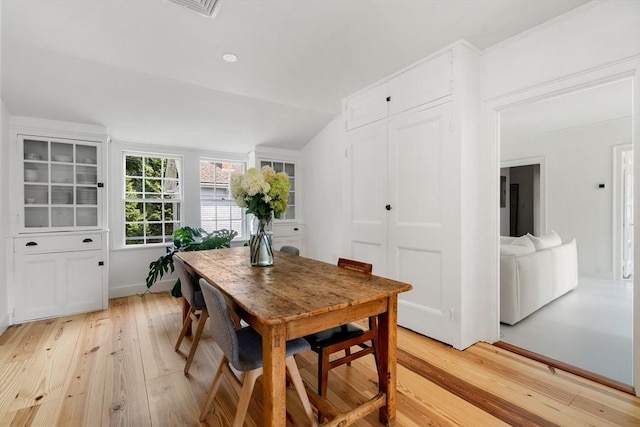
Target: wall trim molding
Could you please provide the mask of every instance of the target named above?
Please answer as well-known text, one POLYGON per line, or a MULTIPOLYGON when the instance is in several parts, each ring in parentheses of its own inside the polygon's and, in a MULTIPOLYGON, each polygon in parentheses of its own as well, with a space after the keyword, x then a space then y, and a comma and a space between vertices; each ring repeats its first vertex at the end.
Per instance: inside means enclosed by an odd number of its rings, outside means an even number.
POLYGON ((135 295, 140 295, 140 296, 148 291, 153 293, 157 293, 166 291, 170 291, 173 287, 175 280, 163 280, 157 282, 149 289, 147 288, 145 283, 133 284, 113 288, 109 287, 109 299, 117 298, 135 295))

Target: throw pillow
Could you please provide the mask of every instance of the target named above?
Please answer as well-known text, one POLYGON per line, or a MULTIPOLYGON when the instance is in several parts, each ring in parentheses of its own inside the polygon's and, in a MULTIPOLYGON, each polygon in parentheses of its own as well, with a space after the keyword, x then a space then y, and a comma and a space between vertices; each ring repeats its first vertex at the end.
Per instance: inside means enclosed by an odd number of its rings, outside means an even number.
POLYGON ((524 247, 533 251, 537 250, 536 249, 532 241, 525 235, 519 237, 512 242, 511 245, 520 246, 524 247))
POLYGON ((530 234, 526 235, 531 241, 537 251, 554 247, 559 246, 563 243, 559 236, 554 230, 544 235, 536 237, 530 234))

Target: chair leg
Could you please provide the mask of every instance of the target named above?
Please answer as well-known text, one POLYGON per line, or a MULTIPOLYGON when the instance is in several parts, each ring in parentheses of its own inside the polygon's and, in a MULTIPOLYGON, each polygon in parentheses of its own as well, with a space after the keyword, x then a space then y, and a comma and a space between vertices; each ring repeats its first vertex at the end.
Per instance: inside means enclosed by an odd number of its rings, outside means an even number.
MULTIPOLYGON (((345 357, 346 357, 350 356, 351 352, 350 353, 350 348, 346 348, 345 351, 345 357)), ((351 366, 351 362, 347 362, 347 366, 351 366)))
POLYGON ((196 312, 194 308, 190 307, 185 319, 184 318, 183 326, 180 333, 177 341, 175 347, 175 351, 177 352, 178 351, 182 341, 185 336, 191 325, 192 320, 191 317, 191 313, 196 312))
POLYGON ((189 369, 195 355, 196 349, 202 334, 206 321, 208 317, 208 314, 206 310, 202 310, 198 323, 195 335, 194 335, 189 353, 185 364, 184 373, 188 374, 189 369))
POLYGON ((313 411, 307 394, 296 362, 294 356, 286 357, 286 366, 289 372, 289 375, 298 395, 309 420, 310 420, 312 426, 316 427, 318 424, 313 414, 313 411))
POLYGON ((318 380, 319 382, 319 395, 326 398, 328 383, 328 376, 329 370, 330 354, 324 348, 322 351, 322 355, 318 380))
POLYGON ((221 382, 223 373, 223 368, 224 364, 228 363, 228 359, 224 356, 223 356, 214 377, 213 382, 199 418, 200 421, 204 421, 209 411, 221 382))
POLYGON ((243 384, 233 424, 233 427, 242 427, 247 411, 250 400, 254 387, 256 381, 259 376, 262 375, 262 367, 251 371, 246 372, 243 380, 243 384))

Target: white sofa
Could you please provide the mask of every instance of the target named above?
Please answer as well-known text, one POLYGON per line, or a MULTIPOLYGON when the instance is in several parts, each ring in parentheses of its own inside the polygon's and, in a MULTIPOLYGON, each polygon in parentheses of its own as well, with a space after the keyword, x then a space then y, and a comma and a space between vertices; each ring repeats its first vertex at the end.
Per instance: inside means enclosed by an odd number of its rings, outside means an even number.
POLYGON ((509 325, 513 325, 550 302, 576 287, 578 282, 577 251, 575 239, 563 244, 556 233, 552 232, 544 236, 538 237, 527 235, 518 238, 512 237, 501 237, 500 260, 500 321, 509 325))

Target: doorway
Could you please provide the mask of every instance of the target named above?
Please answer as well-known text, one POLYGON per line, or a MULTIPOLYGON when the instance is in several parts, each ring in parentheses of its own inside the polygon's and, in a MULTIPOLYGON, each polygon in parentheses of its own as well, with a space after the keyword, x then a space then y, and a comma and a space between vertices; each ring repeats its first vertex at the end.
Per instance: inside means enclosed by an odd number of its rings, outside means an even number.
MULTIPOLYGON (((625 143, 632 139, 633 124, 631 102, 632 87, 631 79, 613 81, 552 96, 533 97, 500 112, 500 176, 506 176, 506 162, 523 162, 512 159, 540 156, 547 160, 548 168, 540 176, 546 180, 546 194, 540 201, 545 205, 540 214, 546 216, 544 225, 537 228, 533 234, 540 235, 552 230, 558 232, 564 241, 576 238, 579 250, 579 283, 596 287, 618 286, 613 281, 624 274, 629 274, 633 266, 633 150, 621 154, 616 164, 612 160, 612 146, 625 143), (610 249, 615 234, 611 226, 618 211, 618 231, 619 241, 617 259, 612 257, 610 249), (616 93, 624 95, 625 112, 621 112, 607 101, 615 97, 616 93), (618 188, 621 202, 615 202, 612 192, 618 188), (620 276, 615 276, 613 265, 619 265, 620 276), (620 174, 614 174, 614 164, 619 166, 620 174), (619 176, 620 183, 616 184, 614 176, 619 176), (605 105, 612 110, 599 110, 605 105)), ((567 350, 574 350, 583 343, 587 346, 578 353, 593 354, 594 343, 603 343, 600 339, 582 339, 576 335, 586 324, 580 298, 568 298, 564 296, 553 301, 520 322, 532 324, 531 319, 561 301, 577 305, 564 307, 560 314, 574 310, 575 332, 560 332, 561 324, 546 323, 544 330, 530 328, 531 335, 519 341, 524 346, 537 341, 546 341, 546 349, 553 351, 568 343, 567 350)), ((600 365, 625 365, 628 371, 619 383, 629 386, 634 383, 632 374, 633 356, 633 306, 626 307, 624 324, 594 330, 599 333, 608 330, 625 331, 627 343, 616 348, 608 347, 608 354, 619 353, 624 356, 620 361, 604 361, 600 365)), ((620 296, 629 303, 633 298, 633 285, 631 281, 620 296)), ((595 372, 602 377, 612 378, 613 374, 596 372, 598 364, 594 363, 581 370, 595 372)), ((562 362, 567 352, 540 355, 562 362)), ((520 224, 509 224, 509 234, 521 235, 520 224)), ((500 222, 501 235, 506 235, 502 215, 500 222)), ((580 363, 565 359, 565 364, 569 363, 581 368, 580 363)), ((518 211, 523 193, 518 189, 518 211)), ((592 303, 604 307, 604 302, 596 299, 592 303)), ((578 293, 574 290, 565 296, 574 297, 578 293)), ((530 352, 539 353, 534 349, 528 348, 530 352)), ((614 315, 621 314, 618 308, 614 315)))
POLYGON ((540 200, 541 196, 540 185, 540 163, 518 166, 504 167, 500 169, 501 179, 504 178, 505 185, 509 190, 504 204, 501 208, 501 236, 519 237, 528 234, 537 235, 540 228, 538 224, 540 216, 540 200))

